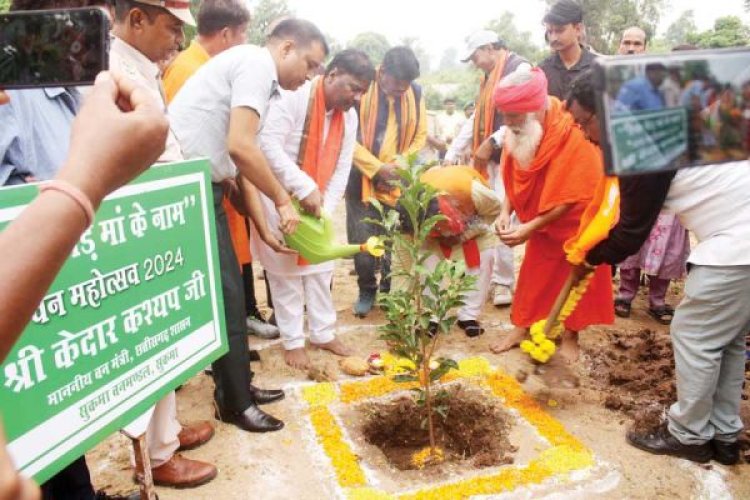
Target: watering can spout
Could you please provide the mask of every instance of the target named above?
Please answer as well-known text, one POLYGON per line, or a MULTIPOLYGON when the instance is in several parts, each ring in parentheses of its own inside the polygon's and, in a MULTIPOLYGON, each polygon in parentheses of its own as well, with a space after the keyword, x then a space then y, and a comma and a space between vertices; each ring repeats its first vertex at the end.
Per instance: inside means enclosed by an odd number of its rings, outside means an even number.
POLYGON ((302 213, 300 217, 300 222, 295 232, 290 235, 285 235, 285 241, 288 246, 299 253, 304 260, 311 264, 317 264, 335 259, 350 257, 360 252, 367 252, 374 256, 379 257, 383 255, 385 251, 382 240, 377 237, 370 237, 365 243, 357 244, 338 245, 334 243, 335 236, 332 222, 328 216, 322 215, 319 219, 308 214, 302 213))

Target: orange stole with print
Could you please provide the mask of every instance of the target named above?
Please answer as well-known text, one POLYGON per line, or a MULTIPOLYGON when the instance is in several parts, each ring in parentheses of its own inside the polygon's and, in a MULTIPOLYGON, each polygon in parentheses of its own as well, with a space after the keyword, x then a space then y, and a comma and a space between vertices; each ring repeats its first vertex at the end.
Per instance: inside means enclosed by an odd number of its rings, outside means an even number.
MULTIPOLYGON (((375 137, 378 132, 379 87, 377 76, 363 96, 360 104, 360 129, 364 147, 377 156, 373 149, 375 142, 375 137)), ((413 89, 410 85, 406 92, 400 96, 394 104, 400 106, 401 120, 397 150, 399 155, 407 152, 417 133, 418 118, 418 111, 416 99, 413 89)), ((385 194, 375 193, 370 179, 362 175, 362 201, 366 203, 372 198, 376 198, 393 205, 398 197, 398 190, 394 189, 391 193, 385 194)))
MULTIPOLYGON (((328 131, 324 139, 326 113, 327 113, 324 90, 323 80, 321 76, 313 82, 300 144, 297 162, 301 169, 315 181, 322 195, 324 193, 338 163, 343 143, 344 133, 344 112, 340 109, 333 109, 328 131)), ((299 255, 297 265, 308 265, 305 260, 299 255)))
MULTIPOLYGON (((494 90, 504 71, 508 55, 507 50, 503 50, 498 57, 491 73, 483 76, 480 86, 480 92, 475 104, 475 114, 473 126, 472 154, 477 150, 484 140, 494 132, 495 110, 493 99, 494 90)), ((487 162, 474 158, 474 168, 481 173, 486 180, 489 176, 487 169, 487 162)))
MULTIPOLYGON (((433 168, 421 175, 421 181, 438 190, 438 194, 444 194, 452 197, 457 203, 458 210, 468 218, 475 214, 476 210, 472 196, 472 185, 474 181, 478 181, 489 187, 486 181, 473 167, 465 166, 448 166, 440 168, 433 168)), ((464 258, 467 267, 471 269, 477 268, 480 264, 480 252, 476 239, 471 239, 462 243, 464 258)), ((453 248, 447 245, 440 244, 440 248, 445 258, 449 259, 453 252, 453 248)))

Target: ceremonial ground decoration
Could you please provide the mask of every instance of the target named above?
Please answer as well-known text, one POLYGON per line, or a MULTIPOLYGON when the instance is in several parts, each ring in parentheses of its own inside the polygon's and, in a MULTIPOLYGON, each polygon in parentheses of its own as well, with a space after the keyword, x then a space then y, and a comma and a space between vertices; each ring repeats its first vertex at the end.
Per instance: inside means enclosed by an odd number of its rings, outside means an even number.
POLYGON ((317 443, 329 460, 340 496, 351 499, 412 498, 457 498, 508 491, 524 485, 537 483, 594 465, 592 453, 526 395, 516 381, 502 372, 491 368, 484 358, 466 359, 460 363, 435 355, 439 340, 455 323, 455 308, 462 306, 462 296, 475 285, 475 277, 466 274, 463 262, 441 259, 435 267, 427 264, 431 255, 426 240, 447 228, 437 225, 445 216, 428 216, 427 207, 438 192, 420 180, 426 166, 415 164, 414 158, 400 159, 400 210, 387 210, 375 203, 381 214, 381 224, 385 230, 385 243, 392 253, 392 291, 378 302, 385 312, 386 323, 377 328, 393 353, 379 354, 385 372, 367 380, 341 383, 323 382, 302 389, 307 415, 317 443), (501 465, 514 462, 513 453, 519 449, 507 440, 511 419, 533 429, 523 440, 539 442, 541 451, 523 466, 501 465), (469 453, 465 445, 454 446, 447 437, 462 434, 449 427, 465 427, 470 435, 484 434, 469 453), (462 421, 464 408, 453 404, 460 393, 464 407, 476 407, 479 411, 462 421), (354 435, 364 435, 364 441, 358 449, 354 435), (439 475, 453 465, 448 479, 439 475), (371 454, 373 444, 383 453, 371 454), (400 474, 407 469, 417 469, 410 475, 400 474))
MULTIPOLYGON (((169 391, 174 389, 227 350, 214 223, 213 201, 207 161, 192 161, 154 167, 130 184, 110 195, 101 206, 93 224, 83 235, 21 337, 0 368, 0 406, 11 454, 18 469, 42 482, 115 431, 135 420, 169 391)), ((0 229, 12 221, 37 194, 36 186, 0 189, 0 229)))
POLYGON ((387 353, 382 356, 385 363, 385 373, 368 379, 338 383, 324 382, 302 388, 301 393, 306 406, 306 416, 315 434, 316 444, 328 458, 339 495, 348 499, 433 499, 460 498, 505 492, 555 479, 564 480, 573 472, 589 468, 595 464, 593 453, 565 429, 562 424, 546 413, 538 403, 525 393, 517 381, 500 370, 491 367, 486 359, 479 357, 459 361, 457 370, 452 370, 441 377, 440 384, 447 384, 458 381, 487 390, 509 411, 515 415, 516 425, 528 424, 548 446, 524 464, 488 468, 467 477, 439 482, 425 475, 424 486, 403 491, 388 491, 380 486, 373 471, 377 466, 360 461, 360 451, 348 436, 354 431, 343 424, 340 415, 346 408, 363 402, 394 395, 405 389, 404 385, 393 381, 391 377, 402 370, 403 361, 387 353))

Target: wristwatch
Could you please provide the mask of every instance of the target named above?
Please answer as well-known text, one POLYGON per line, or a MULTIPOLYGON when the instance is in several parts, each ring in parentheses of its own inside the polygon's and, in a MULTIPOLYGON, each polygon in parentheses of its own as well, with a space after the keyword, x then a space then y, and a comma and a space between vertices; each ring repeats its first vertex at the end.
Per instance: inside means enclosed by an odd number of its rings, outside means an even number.
POLYGON ((493 150, 499 151, 501 149, 501 145, 497 142, 494 136, 490 135, 489 138, 489 140, 492 146, 493 150))

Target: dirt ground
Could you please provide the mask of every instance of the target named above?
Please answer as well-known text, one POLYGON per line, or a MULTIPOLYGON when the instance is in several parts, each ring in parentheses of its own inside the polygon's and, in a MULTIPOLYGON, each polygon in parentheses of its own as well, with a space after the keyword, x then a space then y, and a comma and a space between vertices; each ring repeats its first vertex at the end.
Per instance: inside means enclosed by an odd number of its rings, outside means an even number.
MULTIPOLYGON (((726 467, 713 463, 703 466, 676 459, 650 455, 629 446, 625 441, 625 432, 632 423, 632 410, 626 402, 618 409, 611 403, 612 391, 602 385, 601 360, 594 355, 614 339, 627 344, 627 336, 648 328, 661 339, 668 339, 668 328, 658 324, 647 315, 644 297, 638 296, 630 319, 617 319, 613 326, 588 329, 580 335, 585 354, 580 363, 581 386, 570 389, 556 388, 539 394, 542 401, 555 401, 546 410, 595 453, 598 465, 592 473, 573 477, 567 482, 501 495, 496 498, 602 498, 606 499, 687 498, 750 498, 750 464, 726 467)), ((255 383, 264 388, 286 388, 288 396, 283 401, 264 407, 268 412, 284 420, 287 426, 280 432, 261 434, 247 433, 213 419, 212 395, 213 385, 211 378, 203 374, 196 375, 177 394, 181 422, 208 420, 215 424, 217 434, 208 444, 185 453, 186 457, 213 462, 219 468, 219 476, 209 484, 191 490, 157 489, 161 499, 225 499, 312 500, 334 498, 333 479, 321 464, 324 457, 313 450, 308 427, 301 419, 302 407, 296 388, 307 376, 285 366, 279 341, 265 342, 249 337, 249 344, 260 350, 262 361, 251 365, 256 374, 255 383)), ((384 343, 377 338, 376 325, 383 321, 382 313, 376 310, 364 319, 356 319, 350 311, 357 293, 352 261, 346 259, 338 264, 334 280, 334 298, 338 314, 339 336, 363 357, 385 349, 384 343)), ((479 338, 467 338, 457 327, 445 340, 439 351, 457 358, 483 355, 493 365, 511 374, 530 367, 527 359, 517 350, 501 355, 490 354, 488 345, 510 329, 508 308, 496 308, 487 303, 481 320, 487 332, 479 338)), ((129 463, 129 443, 123 436, 114 435, 87 454, 94 484, 110 493, 134 490, 129 463)), ((318 366, 335 366, 336 358, 328 353, 318 351, 309 353, 318 366)), ((265 305, 264 282, 257 280, 256 285, 258 301, 265 305)), ((679 284, 670 291, 668 302, 675 305, 679 302, 679 284)), ((746 424, 750 424, 750 403, 746 399, 743 410, 746 424)))

